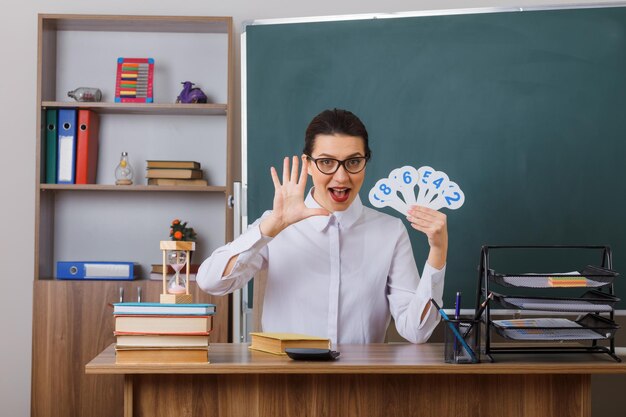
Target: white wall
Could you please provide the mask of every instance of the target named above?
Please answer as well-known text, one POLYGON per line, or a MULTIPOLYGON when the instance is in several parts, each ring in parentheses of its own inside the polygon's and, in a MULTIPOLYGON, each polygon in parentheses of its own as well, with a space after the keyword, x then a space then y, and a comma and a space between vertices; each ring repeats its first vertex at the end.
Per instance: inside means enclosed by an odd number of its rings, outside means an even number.
MULTIPOLYGON (((221 2, 204 0, 180 0, 175 2, 164 0, 63 0, 24 0, 16 2, 9 0, 4 2, 0 20, 0 93, 0 126, 4 126, 0 138, 2 145, 0 153, 0 251, 3 261, 0 288, 4 289, 0 303, 0 406, 4 416, 20 417, 30 415, 30 381, 34 223, 35 174, 37 13, 124 14, 234 16, 237 34, 243 21, 255 19, 408 11, 418 10, 487 7, 531 6, 545 4, 571 4, 569 0, 486 0, 470 2, 459 0, 429 0, 418 2, 414 0, 319 0, 310 2, 278 0, 226 0, 221 2)), ((586 0, 585 3, 605 3, 595 0, 586 0)), ((239 48, 237 36, 236 52, 239 48)))

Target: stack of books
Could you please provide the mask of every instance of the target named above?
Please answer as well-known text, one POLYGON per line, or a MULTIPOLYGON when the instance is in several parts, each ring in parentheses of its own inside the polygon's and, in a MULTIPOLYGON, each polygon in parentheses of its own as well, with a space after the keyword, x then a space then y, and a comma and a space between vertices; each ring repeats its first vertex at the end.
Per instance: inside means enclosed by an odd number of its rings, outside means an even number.
POLYGON ((195 161, 182 161, 178 160, 174 161, 164 160, 146 160, 147 169, 146 176, 149 185, 184 186, 208 186, 207 180, 203 178, 203 174, 200 163, 195 161))
MULTIPOLYGON (((162 264, 152 264, 150 274, 148 279, 155 280, 162 280, 163 266, 162 264)), ((190 271, 189 277, 190 281, 195 281, 196 277, 200 264, 195 264, 193 263, 189 265, 190 271)), ((175 272, 171 265, 166 265, 167 269, 167 274, 166 279, 170 279, 175 272)), ((186 265, 180 272, 180 276, 186 276, 186 265)))
POLYGON ((209 336, 213 325, 213 316, 215 312, 215 304, 172 304, 150 303, 115 303, 114 308, 116 347, 116 363, 208 363, 209 336))

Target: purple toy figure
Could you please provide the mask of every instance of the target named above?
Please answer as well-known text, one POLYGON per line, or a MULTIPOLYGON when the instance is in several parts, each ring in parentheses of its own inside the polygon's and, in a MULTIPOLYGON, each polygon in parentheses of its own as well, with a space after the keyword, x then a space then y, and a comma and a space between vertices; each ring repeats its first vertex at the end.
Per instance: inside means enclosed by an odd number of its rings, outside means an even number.
POLYGON ((185 86, 177 98, 176 103, 207 103, 208 99, 204 92, 199 88, 192 86, 195 84, 189 81, 181 82, 185 86))

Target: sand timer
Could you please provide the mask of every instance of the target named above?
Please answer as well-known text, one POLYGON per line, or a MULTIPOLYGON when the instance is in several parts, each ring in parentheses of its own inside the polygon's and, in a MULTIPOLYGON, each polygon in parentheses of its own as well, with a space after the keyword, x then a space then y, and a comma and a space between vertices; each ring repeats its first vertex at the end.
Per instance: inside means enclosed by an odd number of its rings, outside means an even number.
POLYGON ((195 242, 185 241, 160 241, 160 248, 163 254, 163 291, 160 297, 160 303, 187 304, 192 302, 192 297, 189 291, 189 271, 190 273, 189 263, 190 253, 195 250, 195 242), (168 265, 173 269, 174 273, 168 276, 168 265))

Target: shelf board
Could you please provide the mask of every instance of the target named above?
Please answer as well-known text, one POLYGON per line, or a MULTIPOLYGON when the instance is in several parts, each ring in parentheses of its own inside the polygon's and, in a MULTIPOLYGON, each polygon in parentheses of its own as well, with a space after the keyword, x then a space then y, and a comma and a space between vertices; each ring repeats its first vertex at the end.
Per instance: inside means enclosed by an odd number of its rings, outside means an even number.
POLYGON ((226 193, 226 186, 166 186, 144 185, 139 185, 121 186, 105 184, 38 184, 41 191, 51 190, 49 191, 104 191, 127 192, 193 192, 216 193, 226 193))
MULTIPOLYGON (((161 280, 151 279, 144 277, 140 276, 133 279, 134 280, 118 279, 79 279, 81 278, 73 279, 60 279, 56 277, 52 276, 40 276, 35 278, 36 281, 52 281, 60 283, 87 282, 92 283, 104 282, 108 283, 112 282, 127 283, 139 282, 144 283, 153 282, 159 285, 162 281, 161 280)), ((170 273, 167 277, 171 277, 170 273)), ((189 283, 192 285, 194 281, 189 283)))
POLYGON ((196 104, 168 103, 122 103, 100 102, 72 102, 44 101, 40 104, 43 109, 50 108, 67 108, 90 109, 102 114, 148 114, 171 115, 198 115, 202 116, 215 115, 226 115, 227 111, 227 104, 201 103, 196 104))
POLYGON ((38 16, 42 23, 43 30, 58 31, 110 31, 133 32, 158 32, 181 33, 219 33, 228 34, 232 21, 231 17, 176 16, 144 16, 122 15, 89 15, 67 14, 42 14, 38 16))

